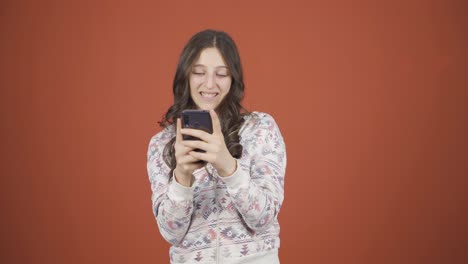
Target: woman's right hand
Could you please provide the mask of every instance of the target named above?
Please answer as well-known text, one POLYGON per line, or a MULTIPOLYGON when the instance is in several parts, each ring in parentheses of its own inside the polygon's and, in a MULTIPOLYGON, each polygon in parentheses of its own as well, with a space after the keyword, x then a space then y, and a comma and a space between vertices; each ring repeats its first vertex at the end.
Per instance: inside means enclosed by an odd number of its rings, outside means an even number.
POLYGON ((197 159, 188 154, 194 149, 183 145, 182 142, 183 138, 181 132, 181 121, 178 117, 176 124, 176 141, 174 146, 175 152, 176 163, 176 167, 174 171, 175 178, 177 182, 184 186, 189 187, 193 184, 194 178, 192 174, 194 170, 198 169, 204 166, 204 163, 199 163, 197 159))

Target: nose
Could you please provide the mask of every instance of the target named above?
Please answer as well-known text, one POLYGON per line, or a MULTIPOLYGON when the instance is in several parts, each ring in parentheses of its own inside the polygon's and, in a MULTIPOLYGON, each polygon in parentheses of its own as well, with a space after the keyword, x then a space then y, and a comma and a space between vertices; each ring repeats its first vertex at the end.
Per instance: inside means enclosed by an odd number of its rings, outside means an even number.
POLYGON ((211 73, 206 75, 206 79, 205 84, 207 89, 208 88, 210 89, 215 87, 216 80, 215 79, 215 74, 213 73, 211 73))

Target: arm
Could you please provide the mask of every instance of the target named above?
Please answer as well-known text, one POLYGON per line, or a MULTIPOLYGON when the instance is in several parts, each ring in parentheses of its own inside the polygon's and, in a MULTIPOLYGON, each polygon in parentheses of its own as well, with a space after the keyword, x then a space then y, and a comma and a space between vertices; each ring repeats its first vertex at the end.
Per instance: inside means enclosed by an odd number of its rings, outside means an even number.
POLYGON ((276 220, 284 198, 284 182, 286 163, 286 154, 285 145, 279 129, 271 116, 266 115, 259 118, 242 136, 246 139, 244 142, 244 156, 241 160, 237 160, 237 169, 231 176, 225 177, 220 177, 226 184, 231 198, 236 208, 242 216, 247 225, 253 230, 257 231, 261 231, 270 227, 276 220), (250 163, 246 164, 249 160, 250 156, 250 163))
POLYGON ((156 219, 161 234, 170 244, 175 245, 181 242, 189 227, 193 210, 193 188, 189 187, 185 187, 178 183, 173 177, 169 177, 170 169, 165 163, 162 155, 164 147, 174 135, 165 130, 152 138, 149 143, 147 159, 147 167, 152 193, 152 202, 153 212, 156 219))

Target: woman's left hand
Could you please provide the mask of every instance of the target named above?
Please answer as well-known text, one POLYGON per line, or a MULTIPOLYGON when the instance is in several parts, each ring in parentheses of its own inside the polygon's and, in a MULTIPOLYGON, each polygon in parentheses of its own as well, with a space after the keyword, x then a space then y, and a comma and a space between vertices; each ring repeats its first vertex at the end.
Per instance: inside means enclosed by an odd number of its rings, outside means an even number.
POLYGON ((205 153, 193 151, 189 152, 190 155, 197 159, 211 163, 220 176, 224 177, 232 175, 236 169, 236 161, 232 156, 226 146, 223 135, 219 118, 214 110, 210 110, 210 114, 213 126, 213 135, 201 130, 185 128, 181 129, 181 134, 189 135, 202 139, 200 140, 183 140, 182 142, 185 146, 206 151, 205 153))

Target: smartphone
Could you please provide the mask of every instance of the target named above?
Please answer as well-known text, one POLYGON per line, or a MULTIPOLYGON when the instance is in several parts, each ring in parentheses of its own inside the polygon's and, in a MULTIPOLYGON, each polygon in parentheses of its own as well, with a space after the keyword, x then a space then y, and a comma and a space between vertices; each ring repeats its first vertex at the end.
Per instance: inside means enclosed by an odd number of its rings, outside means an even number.
MULTIPOLYGON (((183 110, 182 113, 182 127, 184 128, 199 129, 211 134, 213 133, 212 120, 209 111, 205 110, 183 110)), ((184 140, 200 140, 199 138, 188 135, 182 135, 184 140)), ((203 152, 205 151, 197 149, 194 151, 203 152)))

